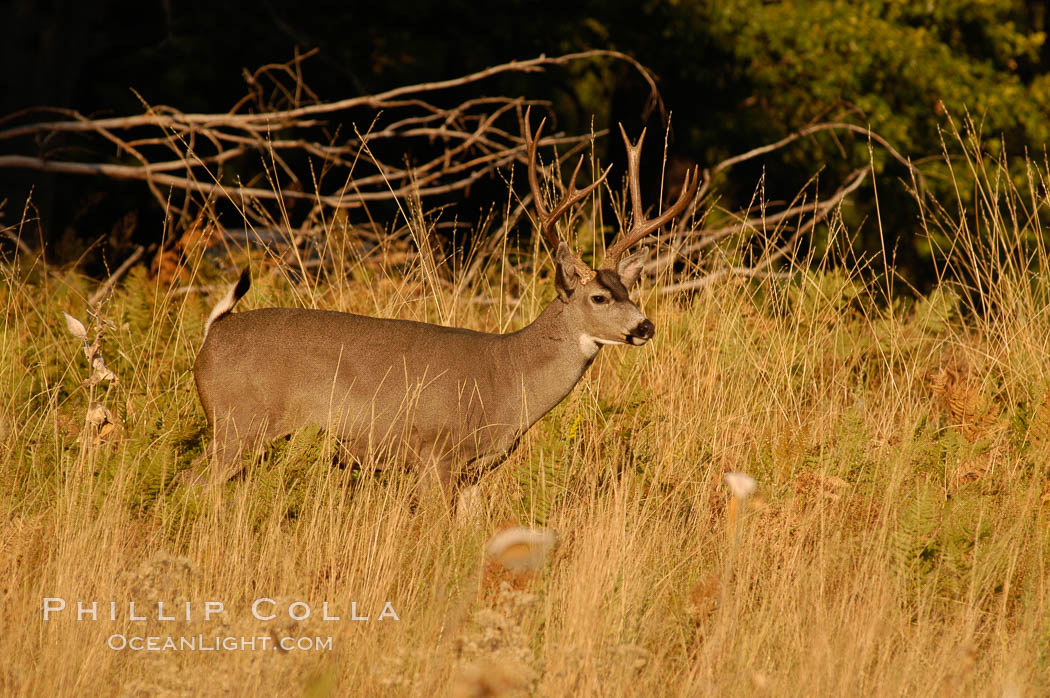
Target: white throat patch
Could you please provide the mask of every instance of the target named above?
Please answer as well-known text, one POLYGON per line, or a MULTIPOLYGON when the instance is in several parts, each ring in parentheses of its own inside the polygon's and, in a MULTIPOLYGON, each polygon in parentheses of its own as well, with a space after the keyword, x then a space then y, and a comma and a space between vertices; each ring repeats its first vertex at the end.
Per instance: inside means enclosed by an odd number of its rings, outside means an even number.
POLYGON ((581 350, 587 358, 594 357, 602 345, 611 344, 624 344, 624 342, 604 339, 585 334, 581 334, 578 339, 581 350))

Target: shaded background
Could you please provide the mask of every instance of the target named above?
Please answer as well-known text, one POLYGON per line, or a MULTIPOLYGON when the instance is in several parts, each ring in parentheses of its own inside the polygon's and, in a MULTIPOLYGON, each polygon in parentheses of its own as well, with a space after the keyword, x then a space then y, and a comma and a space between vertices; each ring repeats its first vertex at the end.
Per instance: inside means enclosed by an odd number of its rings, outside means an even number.
MULTIPOLYGON (((1050 66, 1045 38, 1046 3, 997 0, 794 2, 675 0, 588 2, 308 2, 34 2, 7 3, 2 51, 4 84, 0 114, 40 105, 67 107, 95 117, 142 112, 143 102, 172 105, 183 111, 226 112, 246 91, 244 72, 316 47, 320 52, 305 64, 305 82, 324 100, 334 100, 418 82, 454 77, 504 61, 596 48, 618 49, 635 57, 659 76, 661 93, 672 116, 672 150, 681 161, 705 164, 774 140, 816 119, 835 119, 870 126, 922 165, 940 194, 951 194, 939 156, 948 133, 971 115, 988 150, 1040 158, 1050 134, 1050 66)), ((30 190, 35 209, 33 235, 53 259, 75 259, 134 210, 138 212, 127 240, 157 240, 162 215, 142 184, 17 170, 0 171, 4 226, 17 223, 30 190)), ((491 92, 553 101, 560 128, 575 133, 621 121, 635 134, 643 124, 664 126, 659 113, 646 113, 648 88, 630 66, 605 61, 536 75, 503 77, 485 85, 491 92)), ((876 153, 884 240, 872 223, 871 187, 859 191, 846 213, 858 250, 894 249, 902 273, 921 287, 931 281, 930 247, 920 239, 916 209, 900 180, 907 172, 876 153)), ((733 172, 719 183, 723 206, 746 203, 763 173, 769 199, 789 199, 819 167, 830 183, 869 158, 866 143, 826 138, 808 141, 733 172)), ((480 186, 458 215, 470 221, 494 199, 480 186)), ((623 158, 619 143, 610 142, 609 159, 623 158)), ((658 153, 647 158, 650 175, 659 169, 658 153)), ((29 155, 33 146, 1 144, 29 155)))

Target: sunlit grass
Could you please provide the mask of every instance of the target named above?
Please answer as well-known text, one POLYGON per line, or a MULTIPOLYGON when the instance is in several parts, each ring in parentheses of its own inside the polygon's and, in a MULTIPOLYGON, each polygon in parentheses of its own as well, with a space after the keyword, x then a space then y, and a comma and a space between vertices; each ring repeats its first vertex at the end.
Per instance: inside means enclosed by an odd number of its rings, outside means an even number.
MULTIPOLYGON (((977 214, 959 221, 928 207, 927 225, 951 232, 954 248, 942 252, 944 282, 925 297, 884 303, 880 283, 860 268, 833 268, 815 258, 789 280, 726 281, 693 296, 669 298, 643 288, 640 301, 659 331, 645 348, 607 348, 569 398, 530 432, 509 462, 485 476, 470 517, 412 508, 412 473, 332 468, 335 446, 319 433, 302 433, 279 443, 215 498, 177 484, 208 436, 190 374, 206 311, 219 294, 180 293, 136 270, 92 318, 84 308, 93 283, 26 258, 3 266, 0 386, 3 642, 0 687, 3 694, 246 695, 931 695, 1037 694, 1050 683, 1047 588, 1050 428, 1048 356, 1050 269, 1034 224, 1044 212, 1040 197, 992 186, 986 173, 977 214), (110 650, 106 640, 115 635, 331 636, 331 651, 139 652, 110 650), (519 583, 486 576, 485 542, 508 522, 552 528, 559 543, 540 571, 519 583), (119 381, 90 384, 83 345, 66 327, 62 311, 81 320, 119 381), (128 601, 192 607, 192 621, 128 620, 128 601), (116 620, 76 621, 76 601, 99 601, 103 618, 111 600, 126 604, 116 620), (752 475, 758 491, 746 500, 729 494, 724 476, 730 472, 752 475), (107 407, 121 426, 106 432, 85 420, 92 402, 107 407), (40 615, 44 597, 63 597, 71 607, 46 624, 40 615), (253 619, 249 605, 261 597, 274 599, 272 622, 253 619), (298 600, 311 605, 309 620, 290 620, 287 607, 298 600), (221 618, 202 620, 208 599, 226 603, 221 618), (389 600, 401 620, 376 620, 389 600), (369 622, 350 621, 352 601, 369 622), (341 621, 321 619, 323 601, 341 621)), ((549 284, 497 263, 469 289, 436 282, 424 263, 395 274, 350 258, 316 280, 296 282, 256 254, 256 282, 242 306, 303 305, 499 330, 529 322, 552 293, 549 284)), ((180 284, 222 285, 236 277, 195 251, 180 284)))

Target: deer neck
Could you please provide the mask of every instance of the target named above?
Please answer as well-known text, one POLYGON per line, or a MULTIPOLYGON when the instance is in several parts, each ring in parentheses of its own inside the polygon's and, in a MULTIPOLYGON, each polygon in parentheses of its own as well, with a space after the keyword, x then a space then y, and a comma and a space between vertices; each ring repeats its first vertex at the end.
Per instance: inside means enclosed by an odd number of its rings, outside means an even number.
POLYGON ((509 379, 520 384, 521 391, 513 391, 521 400, 522 424, 527 428, 561 402, 577 384, 598 353, 600 345, 583 336, 578 324, 573 321, 568 305, 556 298, 541 313, 533 323, 518 331, 504 336, 508 354, 508 364, 511 368, 509 379))

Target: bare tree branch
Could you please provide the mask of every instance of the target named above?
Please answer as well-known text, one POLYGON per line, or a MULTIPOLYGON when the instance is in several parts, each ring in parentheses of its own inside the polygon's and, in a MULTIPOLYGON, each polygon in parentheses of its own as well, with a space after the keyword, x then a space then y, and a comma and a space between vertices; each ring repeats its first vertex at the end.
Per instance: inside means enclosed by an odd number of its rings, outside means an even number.
MULTIPOLYGON (((796 245, 804 232, 810 233, 851 193, 861 185, 869 173, 867 167, 854 171, 845 183, 828 200, 795 206, 772 216, 746 219, 739 224, 730 228, 707 232, 725 235, 724 231, 738 232, 742 230, 752 230, 761 225, 764 229, 767 225, 785 221, 788 217, 809 215, 808 219, 797 225, 795 231, 783 245, 764 257, 758 264, 751 266, 729 266, 709 273, 704 276, 684 281, 679 281, 661 286, 660 290, 663 295, 703 288, 729 276, 785 278, 784 275, 771 273, 766 271, 772 264, 786 256, 796 245)), ((690 246, 690 251, 695 252, 714 242, 706 238, 690 246)))
POLYGON ((134 251, 110 276, 88 299, 88 306, 93 307, 108 293, 119 280, 142 256, 145 251, 144 247, 139 244, 134 251))
POLYGON ((646 266, 646 271, 651 272, 673 263, 674 259, 696 253, 733 234, 764 229, 777 225, 788 219, 802 215, 812 215, 813 221, 820 221, 847 197, 859 188, 870 172, 867 168, 859 168, 851 173, 846 182, 841 186, 826 200, 793 206, 773 214, 743 218, 731 225, 710 229, 702 229, 688 232, 687 236, 699 239, 674 251, 673 255, 649 262, 646 266))
MULTIPOLYGON (((358 209, 372 202, 396 200, 408 194, 425 198, 463 191, 516 160, 524 162, 524 145, 518 133, 502 126, 526 100, 499 96, 476 97, 450 107, 431 102, 443 91, 476 84, 503 73, 537 72, 579 61, 606 59, 624 61, 637 69, 652 91, 653 102, 660 103, 654 76, 634 58, 616 51, 594 50, 559 56, 507 62, 459 78, 405 86, 375 94, 322 103, 302 82, 301 64, 311 53, 296 56, 290 63, 265 65, 246 77, 252 92, 226 114, 183 113, 170 107, 144 104, 144 114, 94 119, 69 109, 29 109, 1 120, 5 125, 44 114, 47 120, 11 125, 0 131, 0 140, 35 139, 31 152, 0 154, 0 168, 16 168, 144 182, 159 205, 186 225, 194 218, 194 197, 203 196, 233 202, 245 217, 287 218, 287 203, 301 201, 333 209, 358 209), (60 135, 101 138, 116 147, 117 160, 86 161, 55 150, 60 135), (424 153, 423 162, 384 162, 374 146, 386 141, 398 141, 392 157, 424 153), (274 83, 278 97, 290 103, 289 109, 262 103, 265 80, 274 83), (340 121, 356 119, 372 121, 372 127, 340 137, 340 121), (243 182, 229 175, 228 165, 235 172, 256 171, 243 182), (335 190, 318 186, 334 178, 343 182, 335 190), (262 159, 263 169, 244 159, 253 155, 262 159), (181 201, 172 201, 171 188, 184 192, 181 201), (305 180, 318 185, 313 192, 302 191, 305 180), (315 162, 323 177, 317 178, 303 170, 315 171, 315 162), (275 211, 257 207, 267 201, 275 211)), ((542 145, 583 143, 589 136, 557 136, 544 138, 542 145)))
POLYGON ((591 50, 554 57, 541 56, 526 61, 513 61, 484 69, 463 77, 441 81, 405 86, 374 95, 367 95, 280 111, 243 114, 185 114, 172 110, 172 117, 153 112, 137 116, 90 120, 71 110, 52 110, 63 113, 76 120, 31 124, 0 131, 0 140, 39 133, 51 133, 65 131, 95 131, 100 128, 114 128, 125 129, 137 126, 157 126, 168 128, 184 125, 199 125, 209 128, 232 126, 247 129, 265 129, 277 124, 315 125, 317 121, 301 121, 302 117, 345 111, 356 107, 387 108, 399 104, 393 100, 406 95, 428 93, 464 86, 507 72, 540 72, 547 66, 564 65, 577 61, 601 57, 606 57, 628 62, 640 72, 658 98, 654 76, 633 57, 620 52, 607 50, 591 50))
MULTIPOLYGON (((522 109, 542 104, 520 97, 480 96, 448 106, 447 90, 476 85, 501 74, 537 72, 579 61, 606 59, 626 62, 637 70, 650 87, 651 103, 663 110, 654 76, 633 58, 617 51, 597 50, 508 62, 457 78, 405 86, 375 94, 323 103, 302 81, 302 64, 313 52, 295 56, 289 63, 265 65, 246 76, 250 92, 227 113, 199 114, 143 103, 143 114, 96 119, 65 109, 30 109, 1 119, 0 139, 13 145, 0 159, 0 169, 15 168, 143 182, 163 209, 187 224, 216 201, 234 204, 249 230, 255 224, 282 231, 283 257, 296 258, 302 268, 324 265, 301 254, 346 210, 368 217, 369 233, 348 224, 361 248, 384 244, 370 208, 374 202, 415 201, 465 191, 484 178, 502 176, 518 162, 531 171, 531 192, 509 200, 505 216, 489 239, 479 244, 459 286, 474 280, 532 204, 540 210, 541 229, 552 245, 557 239, 552 223, 562 217, 573 220, 577 209, 605 177, 598 167, 593 184, 576 191, 575 175, 564 185, 558 175, 562 164, 608 132, 600 131, 580 136, 557 134, 533 141, 512 127, 522 109), (538 147, 560 147, 554 182, 565 205, 546 214, 534 156, 538 147), (117 157, 94 162, 75 158, 69 153, 101 143, 117 157)), ((765 156, 803 138, 838 130, 863 136, 906 167, 921 188, 923 177, 912 163, 871 129, 847 123, 815 123, 773 142, 726 159, 686 178, 676 202, 650 219, 642 210, 638 166, 641 149, 623 134, 629 157, 629 190, 634 220, 606 253, 612 258, 649 235, 670 252, 646 264, 647 275, 665 274, 661 292, 672 293, 701 288, 729 275, 778 277, 775 267, 795 246, 863 183, 871 168, 855 169, 827 200, 804 201, 808 187, 785 208, 768 214, 730 213, 736 222, 715 228, 695 227, 714 208, 709 197, 716 176, 743 162, 765 156), (737 233, 747 245, 749 236, 770 233, 770 240, 788 239, 751 266, 728 266, 694 279, 696 269, 710 269, 710 247, 737 233), (676 218, 674 229, 659 232, 676 218)), ((94 303, 143 253, 140 247, 91 298, 94 303)))

